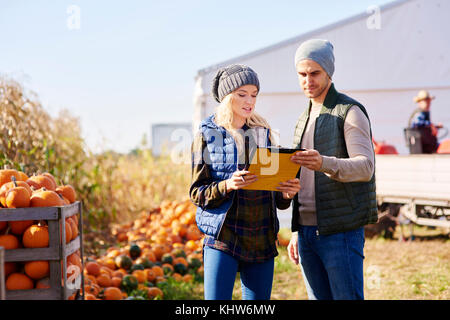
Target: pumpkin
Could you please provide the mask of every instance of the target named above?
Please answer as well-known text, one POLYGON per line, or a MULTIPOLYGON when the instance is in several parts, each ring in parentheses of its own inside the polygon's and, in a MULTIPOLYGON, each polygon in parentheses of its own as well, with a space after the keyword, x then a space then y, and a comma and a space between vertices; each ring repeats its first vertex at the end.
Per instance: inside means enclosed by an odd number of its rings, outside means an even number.
POLYGON ((100 275, 100 265, 96 262, 87 262, 85 266, 86 271, 90 274, 94 276, 96 276, 100 275))
MULTIPOLYGON (((67 257, 67 266, 73 265, 78 267, 81 274, 82 266, 82 262, 80 257, 78 253, 76 251, 68 256, 67 257)), ((70 275, 69 273, 68 276, 70 275)))
POLYGON ((63 206, 64 202, 56 192, 42 188, 42 189, 35 191, 31 197, 30 206, 33 207, 42 207, 63 206))
POLYGON ((156 276, 154 272, 153 273, 152 269, 145 269, 144 272, 146 274, 147 278, 148 281, 153 282, 155 280, 156 276))
POLYGON ((107 300, 121 300, 122 298, 122 292, 116 287, 107 287, 104 291, 104 299, 107 300))
POLYGON ((173 271, 182 275, 185 275, 187 273, 188 269, 186 265, 182 263, 178 263, 173 266, 173 271))
POLYGON ((85 300, 98 300, 95 295, 88 293, 86 293, 84 297, 85 300))
MULTIPOLYGON (((72 229, 70 224, 66 219, 64 223, 65 227, 65 231, 66 243, 67 244, 71 241, 72 237, 72 229)), ((62 232, 61 235, 62 237, 62 232)))
POLYGON ((174 268, 171 264, 165 263, 162 266, 162 267, 164 274, 165 275, 169 275, 173 273, 174 272, 174 268))
POLYGON ((21 273, 13 273, 8 276, 8 277, 5 285, 7 290, 27 290, 32 289, 34 288, 34 284, 32 280, 26 275, 21 273))
POLYGON ((30 261, 25 263, 24 268, 25 274, 34 280, 38 280, 48 276, 49 274, 49 265, 48 261, 30 261))
POLYGON ((22 235, 29 226, 33 225, 34 221, 32 220, 26 220, 24 221, 9 221, 8 224, 10 228, 10 232, 16 235, 22 235))
POLYGON ((126 255, 120 255, 116 257, 115 261, 118 268, 122 268, 127 270, 130 269, 133 263, 131 259, 131 258, 126 255))
POLYGON ((153 264, 150 260, 145 257, 139 257, 136 261, 135 259, 135 264, 139 264, 143 266, 144 268, 145 269, 150 268, 154 265, 153 264))
POLYGON ((147 294, 149 299, 152 299, 157 298, 157 297, 162 299, 164 295, 162 290, 156 287, 151 287, 147 289, 147 294))
POLYGON ((128 293, 138 288, 138 281, 136 277, 132 275, 125 275, 122 280, 121 287, 128 293))
POLYGON ((4 265, 4 274, 6 278, 8 275, 17 271, 17 263, 15 262, 5 262, 4 265))
POLYGON ((46 188, 47 190, 54 191, 56 190, 56 186, 53 181, 49 177, 42 175, 32 175, 26 182, 32 187, 36 190, 38 190, 42 188, 46 188))
POLYGON ((147 278, 147 274, 142 270, 134 270, 132 273, 133 277, 134 275, 138 281, 138 283, 142 283, 146 282, 147 278))
POLYGON ((17 237, 13 235, 7 234, 3 235, 0 235, 0 246, 4 247, 6 251, 7 250, 15 249, 19 248, 20 244, 20 243, 17 237))
POLYGON ((175 281, 179 282, 183 281, 183 277, 182 275, 178 273, 174 273, 172 276, 172 277, 175 281))
POLYGON ((183 277, 183 281, 186 282, 190 282, 194 279, 193 278, 192 274, 185 274, 183 277))
POLYGON ((189 256, 187 260, 188 264, 188 267, 192 269, 198 269, 202 264, 201 260, 198 258, 194 256, 189 256))
POLYGON ((27 174, 21 171, 18 171, 18 176, 19 174, 18 180, 21 181, 26 182, 29 178, 27 174))
POLYGON ((48 178, 52 181, 54 189, 49 189, 52 190, 56 190, 57 184, 56 180, 54 176, 48 172, 45 172, 40 175, 47 177, 48 178))
POLYGON ((47 289, 51 288, 50 283, 50 279, 48 276, 37 281, 36 284, 35 288, 38 289, 47 289))
POLYGON ((6 183, 10 182, 12 177, 14 176, 17 180, 20 180, 21 176, 19 174, 17 170, 13 169, 4 169, 0 170, 0 186, 2 186, 6 183))
POLYGON ((172 250, 171 254, 175 257, 181 257, 186 258, 187 256, 184 250, 180 248, 176 248, 172 250))
POLYGON ((8 208, 20 208, 29 207, 30 203, 30 195, 27 189, 23 187, 18 186, 8 190, 8 191, 5 196, 5 201, 7 209, 8 208))
POLYGON ((70 185, 64 185, 56 188, 56 192, 60 194, 64 197, 70 202, 68 203, 74 203, 76 200, 76 193, 74 188, 70 185))
POLYGON ((141 264, 139 264, 135 263, 137 264, 132 265, 130 269, 130 272, 132 272, 136 270, 141 270, 141 271, 145 269, 145 267, 141 264))
POLYGON ((129 253, 130 257, 134 260, 138 258, 141 254, 142 253, 141 249, 138 245, 133 243, 130 247, 129 249, 129 253))
POLYGON ((30 198, 32 194, 32 191, 30 187, 26 182, 22 181, 12 181, 11 182, 5 183, 0 189, 0 202, 4 208, 5 206, 6 208, 6 193, 11 189, 17 186, 23 187, 26 188, 29 193, 30 198))
POLYGON ((47 226, 35 225, 31 225, 31 226, 27 228, 23 235, 22 240, 24 247, 29 248, 41 248, 48 247, 49 245, 49 235, 48 228, 47 226))
POLYGON ((164 265, 165 263, 169 264, 172 264, 173 262, 173 257, 170 253, 166 253, 164 254, 163 254, 161 258, 161 261, 164 265))
POLYGON ((99 286, 104 287, 110 287, 112 282, 110 276, 106 273, 101 273, 100 275, 96 277, 97 282, 99 286))
POLYGON ((113 287, 120 288, 122 280, 122 277, 112 277, 111 280, 111 284, 113 287))

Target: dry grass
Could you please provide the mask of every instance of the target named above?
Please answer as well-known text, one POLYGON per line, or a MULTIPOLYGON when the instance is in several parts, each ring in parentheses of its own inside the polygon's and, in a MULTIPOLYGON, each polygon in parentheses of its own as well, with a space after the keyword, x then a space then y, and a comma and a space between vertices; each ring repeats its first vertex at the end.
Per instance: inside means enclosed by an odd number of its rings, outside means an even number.
MULTIPOLYGON (((416 236, 416 240, 409 242, 400 242, 396 240, 386 240, 382 238, 366 239, 365 248, 364 275, 365 279, 365 300, 450 300, 450 239, 446 236, 442 236, 439 230, 430 231, 425 228, 416 227, 414 232, 416 236)), ((282 248, 276 263, 272 299, 277 300, 300 300, 307 299, 306 291, 300 269, 289 261, 286 250, 282 248)))

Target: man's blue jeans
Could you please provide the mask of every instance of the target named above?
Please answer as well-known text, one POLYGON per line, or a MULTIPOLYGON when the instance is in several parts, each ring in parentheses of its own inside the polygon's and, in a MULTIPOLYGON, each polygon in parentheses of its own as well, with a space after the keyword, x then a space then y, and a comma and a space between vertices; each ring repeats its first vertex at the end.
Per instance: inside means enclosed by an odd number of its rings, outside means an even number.
POLYGON ((364 299, 363 265, 364 232, 363 227, 351 231, 327 235, 317 235, 317 226, 300 226, 298 234, 299 263, 301 268, 309 299, 314 300, 353 300, 364 299))
POLYGON ((259 263, 249 263, 241 262, 232 256, 224 252, 217 249, 206 246, 204 248, 204 292, 205 300, 231 300, 236 276, 239 268, 240 274, 243 300, 269 300, 271 295, 274 267, 274 260, 273 258, 265 262, 259 263))

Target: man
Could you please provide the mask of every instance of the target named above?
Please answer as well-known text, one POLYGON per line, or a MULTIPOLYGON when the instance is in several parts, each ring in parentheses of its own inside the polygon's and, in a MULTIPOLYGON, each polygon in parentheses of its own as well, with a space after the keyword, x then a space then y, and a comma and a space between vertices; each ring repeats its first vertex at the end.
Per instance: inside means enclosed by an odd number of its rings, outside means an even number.
POLYGON ((300 264, 307 290, 309 299, 364 299, 363 271, 364 225, 377 222, 377 207, 375 189, 375 178, 374 153, 370 123, 366 110, 360 103, 349 97, 336 91, 332 79, 334 71, 334 57, 332 44, 325 40, 314 39, 305 42, 296 50, 295 65, 301 87, 305 95, 310 99, 309 106, 302 114, 298 120, 295 131, 293 147, 307 149, 296 153, 290 159, 300 165, 299 177, 302 188, 293 200, 292 237, 288 246, 289 257, 295 263, 300 264))
POLYGON ((414 101, 418 104, 418 108, 414 111, 409 120, 408 128, 416 129, 420 132, 421 140, 422 153, 435 153, 437 150, 439 145, 437 139, 437 129, 442 128, 442 124, 433 125, 430 119, 430 112, 431 102, 435 97, 430 95, 428 91, 422 89, 415 98, 414 96, 414 101))

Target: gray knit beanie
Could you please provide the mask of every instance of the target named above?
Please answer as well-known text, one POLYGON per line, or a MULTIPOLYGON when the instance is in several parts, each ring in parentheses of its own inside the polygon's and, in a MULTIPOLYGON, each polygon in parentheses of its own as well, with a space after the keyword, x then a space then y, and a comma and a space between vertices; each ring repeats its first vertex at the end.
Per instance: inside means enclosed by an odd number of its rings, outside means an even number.
POLYGON ((307 59, 313 60, 319 64, 331 78, 333 76, 335 68, 334 64, 335 60, 333 51, 334 47, 328 40, 316 39, 312 39, 302 43, 298 48, 295 55, 295 67, 301 61, 307 59))
POLYGON ((218 70, 213 80, 212 85, 212 93, 216 101, 220 103, 225 96, 234 91, 240 87, 251 84, 256 86, 259 93, 260 86, 257 74, 249 67, 241 64, 233 64, 218 70))

